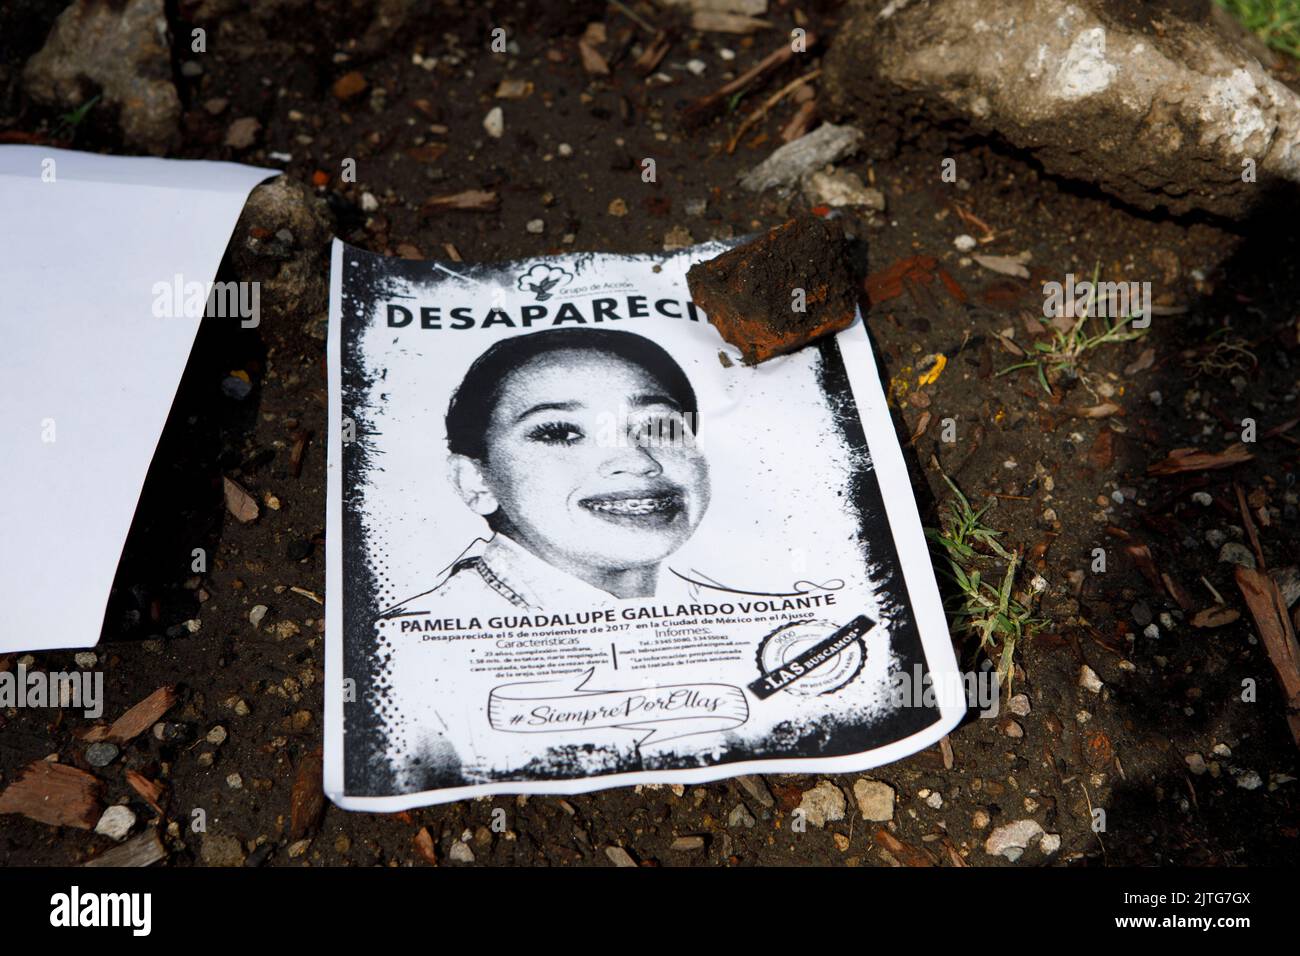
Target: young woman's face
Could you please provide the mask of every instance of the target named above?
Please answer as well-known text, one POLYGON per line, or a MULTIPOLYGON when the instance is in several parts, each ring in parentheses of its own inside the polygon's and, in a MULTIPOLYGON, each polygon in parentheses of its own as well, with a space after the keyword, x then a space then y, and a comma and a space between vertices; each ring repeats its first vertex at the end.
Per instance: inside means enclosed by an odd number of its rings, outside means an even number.
POLYGON ((537 554, 560 568, 584 567, 599 571, 641 567, 657 563, 681 546, 697 528, 709 501, 708 467, 690 435, 682 440, 683 412, 654 377, 638 366, 610 354, 562 349, 540 356, 508 374, 488 428, 486 461, 480 463, 485 483, 509 521, 510 533, 537 554))

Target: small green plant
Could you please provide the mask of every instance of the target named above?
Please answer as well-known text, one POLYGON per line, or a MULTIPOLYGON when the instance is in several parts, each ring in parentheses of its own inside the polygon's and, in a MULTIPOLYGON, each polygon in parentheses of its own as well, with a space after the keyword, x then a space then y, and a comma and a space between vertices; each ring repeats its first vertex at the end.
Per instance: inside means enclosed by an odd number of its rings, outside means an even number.
POLYGON ((65 135, 70 139, 75 138, 76 131, 94 106, 101 99, 102 95, 98 94, 76 108, 60 116, 52 134, 53 138, 58 139, 65 135))
MULTIPOLYGON (((1097 297, 1095 294, 1088 298, 1083 314, 1067 330, 1062 330, 1045 318, 1040 318, 1051 339, 1033 342, 1033 354, 1028 360, 1010 366, 997 373, 997 378, 1021 369, 1033 368, 1044 391, 1051 396, 1052 390, 1048 380, 1048 371, 1059 372, 1066 369, 1078 372, 1085 354, 1104 345, 1136 340, 1146 334, 1146 330, 1125 329, 1136 318, 1131 313, 1113 324, 1108 317, 1092 315, 1097 297)), ((1096 291, 1100 270, 1100 263, 1096 263, 1092 276, 1092 289, 1096 291)))
POLYGON ((1257 35, 1272 48, 1288 54, 1293 57, 1300 58, 1300 5, 1294 0, 1217 0, 1221 5, 1241 21, 1245 27, 1257 35))
POLYGON ((925 529, 930 540, 942 548, 950 568, 949 576, 957 588, 952 614, 955 622, 979 636, 979 649, 997 655, 997 678, 1006 687, 1010 697, 1015 649, 1020 641, 1034 632, 1043 622, 1033 616, 1032 603, 1017 598, 1014 592, 1017 571, 1020 567, 1020 553, 1006 550, 997 540, 1001 533, 982 522, 988 506, 976 511, 957 486, 941 472, 954 496, 941 519, 941 529, 925 529), (1005 561, 1005 571, 990 584, 980 566, 1005 561))

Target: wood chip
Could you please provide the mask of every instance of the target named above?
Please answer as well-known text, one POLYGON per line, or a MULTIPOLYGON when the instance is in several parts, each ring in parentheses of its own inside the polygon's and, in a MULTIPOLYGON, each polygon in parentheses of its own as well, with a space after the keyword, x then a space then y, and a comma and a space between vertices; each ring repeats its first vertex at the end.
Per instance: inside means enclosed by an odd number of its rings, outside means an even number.
POLYGON ((633 64, 633 68, 641 75, 648 75, 653 72, 664 58, 672 45, 673 37, 669 32, 661 30, 655 36, 642 53, 633 64))
POLYGON ((952 770, 955 762, 955 758, 949 735, 946 735, 940 739, 939 744, 941 751, 945 770, 952 770))
POLYGON ((1148 467, 1147 471, 1149 475, 1162 476, 1198 471, 1228 468, 1252 460, 1253 456, 1243 444, 1235 444, 1218 453, 1209 452, 1195 448, 1183 448, 1172 450, 1165 459, 1148 467))
POLYGON ((1190 621, 1193 627, 1211 629, 1221 627, 1234 622, 1240 618, 1240 612, 1235 609, 1220 605, 1217 605, 1197 612, 1190 621))
POLYGON ((293 586, 288 589, 293 593, 304 597, 318 604, 323 606, 323 600, 316 594, 312 591, 295 586, 293 586))
POLYGON ((1094 406, 1077 408, 1072 410, 1073 415, 1081 418, 1096 419, 1109 417, 1117 414, 1122 415, 1124 410, 1118 405, 1112 402, 1104 402, 1094 406))
POLYGON ((151 808, 161 816, 164 812, 162 805, 166 791, 165 786, 158 782, 151 780, 135 770, 127 769, 124 774, 127 782, 148 804, 151 808))
POLYGON ((436 855, 434 841, 427 827, 421 827, 413 839, 413 844, 420 855, 430 866, 438 866, 438 861, 436 855))
POLYGON ((102 782, 92 774, 66 765, 39 759, 27 767, 19 778, 0 793, 0 814, 17 813, 39 822, 55 826, 69 826, 90 830, 96 825, 101 813, 102 782))
POLYGON ((933 862, 925 853, 898 840, 886 829, 882 827, 875 830, 874 839, 877 844, 890 853, 907 867, 933 867, 933 862))
POLYGON ((1246 532, 1256 559, 1256 568, 1261 571, 1267 570, 1266 564, 1255 524, 1252 519, 1245 494, 1240 486, 1235 481, 1233 486, 1246 532))
POLYGON ((771 28, 771 22, 746 15, 711 11, 697 11, 692 15, 691 28, 703 32, 723 32, 743 35, 753 33, 759 30, 771 28))
POLYGON ((1115 456, 1114 443, 1115 433, 1108 428, 1104 427, 1100 430, 1087 454, 1087 460, 1092 467, 1097 470, 1105 470, 1113 464, 1115 456))
POLYGON ((1235 568, 1235 577, 1282 687, 1288 703, 1288 718, 1296 743, 1300 746, 1300 649, 1280 588, 1271 576, 1243 566, 1235 568))
POLYGON ((445 154, 448 148, 447 144, 434 142, 408 148, 404 151, 407 156, 420 162, 429 163, 435 162, 445 154))
POLYGON ((323 752, 317 749, 305 756, 299 764, 291 794, 290 841, 296 841, 305 838, 314 832, 325 812, 325 796, 323 790, 323 752))
MULTIPOLYGON (((695 128, 707 122, 721 109, 732 95, 764 79, 796 56, 790 43, 784 43, 752 68, 714 92, 687 105, 681 113, 681 122, 688 129, 695 128)), ((810 33, 806 39, 806 47, 812 50, 817 38, 810 33)))
POLYGON ((305 430, 298 430, 293 433, 293 443, 291 447, 289 459, 291 473, 295 478, 300 477, 305 449, 312 436, 312 432, 305 430))
POLYGON ((1152 348, 1146 348, 1135 361, 1124 368, 1124 374, 1130 377, 1148 369, 1154 365, 1155 355, 1155 350, 1152 348))
POLYGON ((86 867, 111 867, 115 868, 146 867, 166 858, 167 852, 161 840, 157 828, 151 828, 122 844, 83 864, 86 867))
POLYGON ((495 210, 499 204, 499 198, 496 192, 484 190, 469 189, 456 193, 432 197, 426 200, 419 211, 423 217, 449 210, 474 212, 495 210))
POLYGON ((110 726, 97 725, 79 736, 87 742, 108 741, 119 745, 131 740, 155 724, 176 702, 175 688, 171 685, 164 685, 127 711, 110 726))
POLYGON ((248 523, 257 519, 260 512, 256 500, 239 484, 227 477, 223 477, 223 483, 225 503, 228 510, 240 523, 248 523))

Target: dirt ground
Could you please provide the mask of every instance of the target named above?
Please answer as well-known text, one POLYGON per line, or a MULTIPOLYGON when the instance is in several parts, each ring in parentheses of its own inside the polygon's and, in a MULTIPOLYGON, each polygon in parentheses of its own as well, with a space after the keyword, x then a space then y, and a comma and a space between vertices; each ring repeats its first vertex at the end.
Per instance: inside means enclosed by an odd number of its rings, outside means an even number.
MULTIPOLYGON (((144 825, 158 816, 125 781, 128 769, 164 783, 167 865, 426 865, 415 838, 426 829, 440 866, 462 840, 478 864, 611 865, 606 849, 621 846, 639 865, 1014 865, 983 850, 993 827, 1030 818, 1062 841, 1053 855, 1032 848, 1016 865, 1289 864, 1300 850, 1299 770, 1278 684, 1221 549, 1232 542, 1253 550, 1235 489, 1245 498, 1269 569, 1300 563, 1296 482, 1300 305, 1300 239, 1285 208, 1236 224, 1137 213, 982 140, 952 140, 946 152, 905 144, 893 158, 841 162, 885 193, 885 214, 845 214, 860 277, 880 273, 907 256, 932 256, 958 287, 919 280, 903 295, 863 305, 927 527, 937 527, 950 494, 939 468, 985 513, 1004 546, 1028 554, 1025 590, 1036 573, 1046 583, 1034 606, 1044 625, 1018 649, 1013 693, 1027 695, 1028 712, 967 721, 940 747, 864 775, 770 777, 686 787, 614 789, 583 796, 484 799, 384 816, 328 808, 306 834, 291 832, 291 794, 300 771, 320 759, 322 698, 326 396, 322 310, 249 330, 209 319, 194 349, 128 539, 98 648, 109 720, 165 683, 180 688, 165 734, 143 733, 97 774, 109 803, 127 800, 144 825), (1144 338, 1089 351, 1079 371, 1042 386, 1032 369, 998 374, 1020 360, 998 336, 1009 328, 1021 349, 1031 341, 1023 313, 1042 314, 1042 282, 1096 270, 1106 279, 1151 281, 1160 311, 1144 338), (1250 460, 1231 468, 1154 477, 1146 469, 1182 446, 1218 451, 1241 441, 1242 418, 1258 422, 1250 460), (790 812, 824 778, 846 794, 844 819, 794 832, 790 812), (861 776, 889 783, 898 802, 888 825, 862 820, 851 791, 861 776), (1028 280, 987 271, 953 245, 959 234, 977 237, 979 254, 1030 254, 1028 280), (240 525, 222 505, 222 476, 239 481, 264 504, 258 522, 240 525), (1219 600, 1241 616, 1219 627, 1193 627, 1191 617, 1219 600), (247 374, 253 391, 241 400, 221 391, 232 370, 247 374), (938 352, 948 361, 932 384, 916 384, 938 352), (192 548, 208 548, 208 572, 191 574, 192 548), (289 461, 296 439, 309 435, 298 474, 289 461), (1101 680, 1099 691, 1079 686, 1083 664, 1101 680), (958 183, 941 180, 943 158, 955 158, 958 183), (1146 544, 1152 559, 1145 573, 1131 551, 1146 544), (255 604, 270 608, 258 630, 248 620, 255 604), (194 808, 205 812, 207 833, 191 831, 194 808), (505 809, 505 831, 493 830, 493 808, 505 809), (1092 571, 1097 547, 1106 550, 1106 571, 1092 571), (952 418, 957 440, 944 442, 941 423, 952 418), (1244 680, 1256 682, 1256 700, 1242 701, 1244 680)), ((342 2, 309 19, 286 3, 259 19, 236 9, 209 20, 208 52, 192 58, 176 43, 186 157, 228 159, 283 169, 327 199, 339 237, 362 247, 405 256, 486 261, 578 250, 660 251, 670 230, 698 241, 772 228, 806 203, 741 192, 735 178, 770 154, 796 106, 786 100, 726 150, 744 115, 779 85, 816 66, 816 51, 702 130, 683 132, 677 111, 774 50, 796 24, 833 36, 835 4, 771 5, 772 29, 746 37, 684 29, 658 68, 671 82, 648 85, 630 63, 649 35, 611 5, 446 4, 365 54, 346 46, 366 20, 342 2), (499 209, 420 215, 425 199, 471 188, 497 191, 499 209), (604 22, 610 77, 585 73, 577 40, 589 22, 604 22), (261 123, 251 147, 223 146, 230 124, 247 116, 261 123), (494 99, 504 77, 532 84, 525 99, 494 99), (367 89, 341 101, 333 84, 358 70, 367 89), (502 106, 505 135, 494 140, 481 125, 491 107, 502 106), (493 28, 504 27, 512 50, 490 52, 493 28), (357 182, 339 180, 343 159, 356 159, 357 182), (656 159, 657 182, 641 180, 644 157, 656 159)), ((0 710, 0 787, 40 757, 88 768, 79 713, 0 710)), ((0 818, 0 863, 79 864, 112 847, 109 838, 12 816, 0 818)), ((62 3, 25 2, 0 22, 11 64, 37 50, 62 3)), ((58 117, 24 100, 13 71, 0 76, 0 131, 49 136, 58 117)), ((120 152, 112 126, 91 112, 75 130, 74 148, 120 152)), ((171 8, 173 34, 187 37, 198 3, 171 8)), ((32 666, 52 670, 77 667, 70 652, 40 654, 32 666)), ((962 664, 978 667, 977 643, 956 627, 962 664)))

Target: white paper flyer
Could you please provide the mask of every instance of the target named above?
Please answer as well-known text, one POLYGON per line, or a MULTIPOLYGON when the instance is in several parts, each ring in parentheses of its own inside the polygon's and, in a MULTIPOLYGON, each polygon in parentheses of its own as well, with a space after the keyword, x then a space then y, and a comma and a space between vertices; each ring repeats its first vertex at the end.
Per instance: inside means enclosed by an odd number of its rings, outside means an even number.
POLYGON ((331 283, 327 598, 326 793, 347 809, 392 810, 495 793, 570 793, 640 783, 697 783, 745 773, 853 772, 900 758, 939 741, 965 713, 948 695, 899 694, 900 680, 958 681, 956 663, 916 508, 863 325, 756 368, 722 362, 725 343, 688 295, 686 270, 727 248, 713 243, 666 255, 571 255, 481 266, 378 257, 335 240, 331 283))
POLYGON ((0 481, 0 604, 6 617, 0 628, 0 652, 95 646, 98 641, 113 580, 146 475, 188 358, 224 251, 251 189, 277 171, 230 163, 96 155, 36 146, 0 146, 0 329, 6 344, 0 355, 0 376, 6 392, 0 439, 6 458, 0 481))

